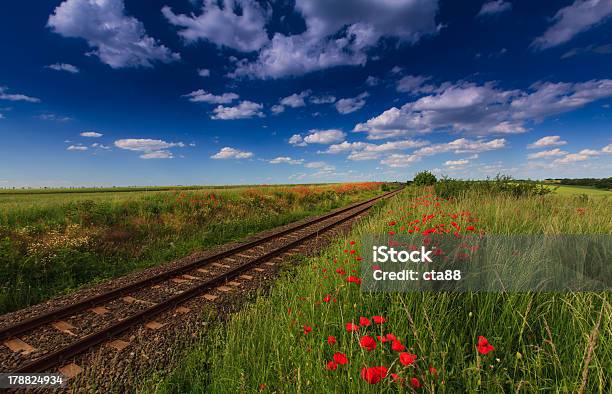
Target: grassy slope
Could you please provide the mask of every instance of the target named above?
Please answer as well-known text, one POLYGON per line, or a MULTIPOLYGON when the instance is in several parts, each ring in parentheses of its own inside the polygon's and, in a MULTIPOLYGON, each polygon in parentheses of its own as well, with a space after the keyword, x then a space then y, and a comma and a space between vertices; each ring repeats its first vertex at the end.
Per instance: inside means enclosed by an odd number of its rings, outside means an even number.
MULTIPOLYGON (((258 392, 330 392, 397 391, 399 387, 387 381, 371 387, 358 376, 364 366, 384 365, 408 380, 415 376, 423 385, 422 391, 463 392, 514 392, 518 390, 575 392, 583 386, 587 392, 609 392, 612 348, 610 293, 506 294, 363 294, 355 284, 348 283, 334 271, 340 267, 348 272, 359 267, 354 258, 344 253, 349 240, 357 240, 357 251, 362 234, 387 232, 389 220, 399 220, 401 209, 410 207, 412 196, 405 192, 359 226, 349 238, 339 240, 322 257, 308 259, 277 282, 270 295, 261 298, 231 319, 227 326, 207 335, 165 379, 151 382, 143 391, 170 392, 258 392), (394 333, 419 359, 412 367, 402 367, 397 360, 397 354, 379 343, 375 352, 360 350, 357 335, 345 332, 344 325, 348 322, 358 323, 360 316, 384 315, 389 321, 382 326, 360 330, 372 334, 394 333), (349 365, 340 365, 336 371, 326 371, 325 366, 337 350, 349 357, 349 365), (496 349, 491 353, 481 356, 476 349, 478 335, 486 336, 496 349), (334 335, 339 343, 330 347, 326 342, 328 335, 334 335), (338 302, 320 302, 330 293, 338 302), (304 324, 314 329, 307 336, 303 332, 304 324), (437 377, 427 371, 430 365, 437 369, 437 377)), ((610 205, 607 199, 587 200, 552 195, 541 198, 510 199, 501 197, 490 199, 474 196, 447 204, 442 208, 449 212, 470 211, 479 218, 477 226, 491 234, 612 234, 610 205), (581 215, 578 208, 587 208, 581 215)), ((432 207, 419 206, 407 210, 411 219, 432 212, 432 207)))
POLYGON ((556 190, 556 194, 563 195, 576 195, 585 194, 591 196, 605 196, 612 197, 612 192, 610 191, 587 186, 577 186, 561 185, 557 185, 558 189, 556 190))
POLYGON ((82 285, 122 275, 128 272, 157 265, 202 249, 240 239, 255 233, 336 208, 381 193, 377 184, 375 190, 355 189, 347 192, 331 190, 326 186, 301 187, 297 188, 275 187, 221 189, 192 192, 164 192, 102 193, 91 195, 62 194, 23 196, 4 196, 12 201, 0 207, 0 286, 0 313, 5 313, 70 291, 82 285), (210 192, 215 192, 214 200, 210 198, 210 192))

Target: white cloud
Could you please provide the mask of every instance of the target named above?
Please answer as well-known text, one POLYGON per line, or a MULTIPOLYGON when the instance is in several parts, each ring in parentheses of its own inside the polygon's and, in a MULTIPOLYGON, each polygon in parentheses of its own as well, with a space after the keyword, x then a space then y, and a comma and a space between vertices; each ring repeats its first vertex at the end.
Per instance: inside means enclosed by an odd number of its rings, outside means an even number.
POLYGON ((487 141, 483 140, 471 140, 464 138, 460 138, 447 143, 443 143, 435 144, 421 148, 414 152, 416 155, 427 156, 448 152, 453 152, 457 154, 464 153, 476 153, 505 148, 506 144, 506 139, 495 139, 487 141))
POLYGON ((334 166, 322 161, 318 161, 316 162, 310 162, 305 164, 304 167, 312 169, 316 169, 323 172, 327 172, 335 170, 334 166))
POLYGON ((310 93, 310 91, 304 91, 300 93, 299 94, 295 93, 289 96, 285 97, 280 100, 280 104, 284 106, 293 107, 291 108, 296 108, 305 106, 305 103, 304 98, 306 98, 310 93))
POLYGON ((96 55, 103 62, 113 68, 152 66, 154 61, 170 62, 180 58, 179 53, 174 53, 155 39, 147 35, 143 24, 134 17, 126 15, 123 0, 64 0, 49 17, 47 25, 56 33, 66 37, 85 39, 90 47, 94 48, 90 54, 96 55))
POLYGON ((483 4, 477 16, 485 16, 497 14, 510 10, 512 8, 512 4, 508 2, 501 0, 494 0, 483 4))
POLYGON ((356 111, 362 108, 366 103, 365 98, 370 95, 366 92, 365 92, 353 98, 346 98, 338 100, 335 104, 337 111, 342 114, 348 114, 356 111))
MULTIPOLYGON (((435 0, 403 0, 383 1, 355 0, 347 4, 342 2, 325 0, 296 0, 294 9, 304 18, 306 29, 303 33, 288 36, 281 33, 275 33, 270 41, 266 43, 260 51, 256 60, 250 62, 246 60, 239 62, 236 69, 230 76, 234 77, 245 76, 257 78, 279 78, 292 75, 298 75, 340 65, 363 65, 367 60, 367 50, 377 45, 381 37, 392 37, 404 42, 415 43, 424 35, 437 33, 435 18, 439 3, 435 0)), ((262 26, 259 31, 265 32, 262 26)))
POLYGON ((283 105, 273 105, 271 108, 272 113, 276 114, 280 114, 280 113, 284 112, 285 108, 283 105))
POLYGON ((310 102, 314 104, 330 104, 335 102, 336 101, 336 97, 332 95, 326 95, 322 96, 314 96, 310 98, 310 102))
POLYGON ((605 153, 612 153, 612 144, 610 144, 608 145, 603 148, 602 147, 602 152, 605 153))
POLYGON ((71 64, 63 63, 57 63, 46 66, 45 67, 56 71, 63 71, 71 73, 79 73, 80 70, 75 66, 71 64))
POLYGON ((290 157, 277 157, 269 161, 269 163, 274 164, 286 164, 295 165, 302 164, 304 160, 300 159, 293 159, 290 157))
POLYGON ((527 91, 517 90, 503 90, 498 88, 491 82, 480 85, 468 82, 444 83, 437 88, 435 93, 407 103, 399 108, 393 107, 377 116, 355 126, 354 130, 368 133, 368 139, 380 139, 443 130, 449 130, 474 134, 509 133, 521 133, 527 131, 527 122, 540 122, 545 118, 574 110, 600 99, 612 96, 612 80, 605 79, 574 83, 557 83, 547 82, 534 84, 527 91))
POLYGON ((210 75, 210 70, 208 69, 198 69, 198 75, 202 77, 209 77, 210 75))
POLYGON ((71 145, 67 147, 68 152, 69 151, 85 151, 89 149, 85 146, 81 145, 71 145))
POLYGON ((431 85, 426 85, 423 83, 432 78, 427 76, 417 76, 409 75, 402 78, 397 82, 396 89, 399 92, 404 92, 411 93, 415 95, 421 93, 430 93, 434 91, 435 87, 431 85))
POLYGON ((91 132, 84 132, 80 133, 80 136, 85 137, 94 138, 98 138, 103 136, 103 134, 102 133, 90 131, 91 132))
POLYGON ((568 164, 576 162, 583 161, 587 160, 600 154, 600 152, 595 150, 589 149, 584 149, 577 153, 571 153, 562 158, 554 160, 552 164, 568 164))
POLYGON ((559 10, 552 19, 554 23, 541 36, 536 38, 532 43, 532 47, 539 50, 543 50, 560 45, 569 41, 576 35, 589 29, 601 23, 612 15, 612 2, 608 0, 575 0, 574 3, 559 10))
POLYGON ((171 152, 162 150, 160 151, 155 151, 141 154, 139 157, 142 159, 170 159, 174 158, 173 154, 171 152))
POLYGON ((546 136, 539 139, 533 143, 528 145, 527 148, 529 149, 533 149, 551 146, 559 146, 567 144, 567 142, 563 140, 560 139, 560 136, 546 136))
POLYGON ((377 78, 373 76, 368 76, 366 79, 366 84, 369 86, 375 86, 379 84, 380 80, 377 78))
POLYGON ((38 115, 34 117, 41 120, 49 121, 66 122, 73 120, 71 119, 73 118, 66 116, 61 116, 51 113, 45 113, 38 115))
POLYGON ((392 154, 386 158, 381 161, 381 164, 383 164, 393 168, 407 167, 413 163, 420 160, 420 156, 409 154, 392 154))
POLYGON ((167 149, 175 147, 185 147, 184 142, 167 142, 162 140, 150 139, 121 139, 115 141, 114 144, 117 148, 139 152, 143 152, 139 157, 142 159, 172 159, 173 157, 172 153, 167 149))
POLYGON ((183 28, 178 32, 188 43, 200 40, 207 40, 216 45, 229 47, 242 52, 256 51, 269 41, 265 28, 268 12, 260 6, 256 0, 224 0, 221 6, 217 0, 204 0, 202 6, 202 12, 199 16, 193 15, 176 14, 167 6, 162 7, 162 12, 171 24, 183 28), (240 7, 240 13, 235 12, 240 7))
POLYGON ((224 93, 221 95, 215 95, 211 93, 207 92, 202 89, 198 89, 182 96, 183 97, 188 97, 190 102, 202 102, 218 104, 227 104, 239 98, 239 95, 232 93, 224 93))
POLYGON ((379 158, 383 153, 408 149, 421 147, 427 145, 428 141, 418 140, 401 140, 384 143, 379 145, 375 144, 360 142, 356 142, 350 143, 346 141, 339 144, 331 145, 324 153, 335 154, 347 152, 351 152, 347 159, 352 160, 370 160, 379 158))
POLYGON ((262 104, 256 103, 249 101, 242 101, 236 106, 232 107, 228 107, 219 105, 213 110, 214 114, 211 118, 219 120, 223 120, 244 119, 256 117, 264 117, 265 115, 260 111, 264 108, 262 104))
POLYGON ((13 94, 7 93, 8 88, 1 86, 0 87, 0 100, 17 101, 24 101, 33 103, 37 103, 41 101, 40 99, 22 94, 13 94))
POLYGON ((253 156, 253 152, 243 151, 230 147, 224 147, 217 153, 210 157, 213 159, 243 159, 250 158, 253 156))
POLYGON ((450 160, 445 162, 444 165, 447 166, 456 167, 463 166, 469 163, 469 160, 465 159, 462 159, 458 160, 450 160))
POLYGON ((109 146, 102 144, 98 143, 94 143, 90 145, 92 146, 91 147, 100 149, 109 150, 110 148, 109 146))
POLYGON ((530 160, 545 158, 556 156, 562 156, 568 154, 568 152, 558 149, 560 148, 554 148, 556 149, 542 151, 530 154, 526 157, 530 160))
POLYGON ((289 144, 296 146, 305 146, 307 145, 304 141, 302 136, 298 134, 295 134, 291 136, 288 142, 289 142, 289 144))

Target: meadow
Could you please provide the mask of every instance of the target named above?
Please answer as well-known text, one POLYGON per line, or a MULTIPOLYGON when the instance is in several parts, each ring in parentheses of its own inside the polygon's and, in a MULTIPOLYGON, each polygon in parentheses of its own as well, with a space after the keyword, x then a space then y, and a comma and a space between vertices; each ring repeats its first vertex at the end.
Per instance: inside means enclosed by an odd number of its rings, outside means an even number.
POLYGON ((410 233, 426 231, 464 234, 612 234, 611 198, 551 193, 516 196, 510 193, 455 189, 455 195, 446 199, 433 194, 434 188, 410 187, 395 198, 381 204, 347 236, 339 239, 318 257, 302 258, 298 265, 288 268, 267 294, 260 296, 225 324, 207 332, 176 363, 169 374, 150 379, 141 392, 172 393, 230 392, 492 392, 579 392, 608 393, 612 386, 612 297, 610 292, 432 293, 365 293, 360 290, 361 240, 369 234, 410 233))
POLYGON ((159 188, 90 189, 13 191, 5 189, 0 194, 0 314, 28 306, 86 285, 122 275, 129 272, 154 266, 217 245, 240 239, 259 232, 377 195, 388 186, 378 183, 352 183, 354 184, 179 188, 175 189, 159 188))

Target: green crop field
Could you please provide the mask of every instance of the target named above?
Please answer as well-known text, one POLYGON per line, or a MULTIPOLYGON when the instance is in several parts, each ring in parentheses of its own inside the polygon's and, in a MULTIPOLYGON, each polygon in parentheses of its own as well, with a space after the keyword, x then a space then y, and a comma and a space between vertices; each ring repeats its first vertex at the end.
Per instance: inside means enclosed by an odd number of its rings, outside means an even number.
POLYGON ((164 188, 117 190, 113 189, 76 191, 46 190, 14 193, 5 190, 0 197, 0 313, 4 313, 66 293, 86 284, 97 282, 137 270, 157 265, 202 249, 221 244, 373 196, 382 192, 383 183, 354 183, 348 184, 285 186, 182 188, 168 190, 164 188))
POLYGON ((584 194, 590 196, 605 196, 612 197, 612 191, 608 190, 600 189, 594 187, 584 186, 577 186, 561 185, 557 185, 555 193, 562 195, 579 195, 584 194))
POLYGON ((262 296, 231 318, 227 324, 209 331, 177 361, 169 375, 150 379, 142 390, 146 392, 169 393, 232 392, 302 392, 306 393, 391 392, 588 392, 599 393, 610 392, 612 349, 612 297, 610 292, 508 293, 363 293, 359 285, 359 256, 362 237, 367 234, 406 233, 418 228, 457 228, 457 233, 519 234, 612 234, 612 200, 566 194, 516 195, 501 192, 485 193, 478 190, 464 190, 448 199, 438 198, 428 190, 411 187, 383 205, 358 225, 350 235, 337 241, 318 258, 305 258, 276 283, 268 296, 262 296))

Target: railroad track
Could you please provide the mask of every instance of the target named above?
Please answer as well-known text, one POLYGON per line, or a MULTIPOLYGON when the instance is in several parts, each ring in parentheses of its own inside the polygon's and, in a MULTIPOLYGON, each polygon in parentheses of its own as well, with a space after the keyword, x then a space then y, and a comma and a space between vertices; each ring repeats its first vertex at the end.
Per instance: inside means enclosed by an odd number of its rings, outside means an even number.
MULTIPOLYGON (((307 220, 204 258, 119 287, 27 319, 0 329, 0 340, 19 360, 18 365, 5 372, 28 373, 48 371, 65 364, 78 355, 98 345, 110 341, 135 326, 143 324, 152 329, 159 328, 160 324, 154 321, 154 317, 167 310, 179 308, 182 303, 202 295, 212 301, 216 296, 207 293, 214 289, 228 292, 237 277, 249 279, 249 275, 242 275, 248 270, 264 270, 258 267, 265 264, 274 265, 271 261, 312 239, 367 211, 380 200, 397 194, 401 189, 307 220), (73 326, 74 322, 83 322, 80 331, 73 326)), ((115 347, 120 350, 123 342, 118 340, 115 347)))

